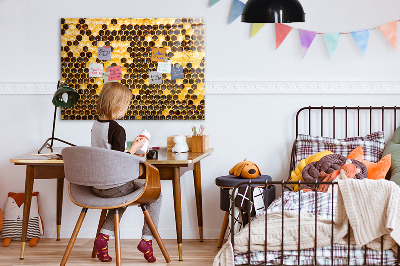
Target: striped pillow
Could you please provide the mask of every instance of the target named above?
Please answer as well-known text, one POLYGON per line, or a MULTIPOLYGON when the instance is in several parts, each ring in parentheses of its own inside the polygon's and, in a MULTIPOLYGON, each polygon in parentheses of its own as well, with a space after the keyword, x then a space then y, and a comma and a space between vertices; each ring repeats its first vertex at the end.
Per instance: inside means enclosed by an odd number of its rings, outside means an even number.
MULTIPOLYGON (((21 240, 22 224, 22 218, 20 218, 13 220, 9 220, 5 219, 3 225, 3 227, 1 233, 2 238, 10 238, 13 240, 21 240)), ((33 217, 29 218, 28 226, 27 239, 30 239, 34 237, 40 238, 40 236, 39 217, 37 216, 38 217, 33 217)))
POLYGON ((314 136, 299 134, 296 140, 295 147, 295 160, 296 166, 303 159, 320 151, 327 150, 337 154, 340 154, 347 157, 350 152, 358 146, 361 146, 364 152, 364 159, 371 162, 378 162, 381 158, 385 143, 384 142, 384 135, 383 131, 378 131, 362 137, 354 137, 342 139, 335 139, 327 137, 314 136))

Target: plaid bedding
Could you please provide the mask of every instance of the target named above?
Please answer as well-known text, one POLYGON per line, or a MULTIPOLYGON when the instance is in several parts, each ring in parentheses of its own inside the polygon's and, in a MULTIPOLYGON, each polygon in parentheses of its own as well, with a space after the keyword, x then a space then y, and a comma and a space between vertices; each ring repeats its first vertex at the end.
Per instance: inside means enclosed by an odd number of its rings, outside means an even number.
MULTIPOLYGON (((317 201, 315 198, 315 192, 295 192, 289 191, 284 193, 283 197, 278 198, 268 207, 267 214, 275 212, 282 211, 282 201, 284 210, 296 210, 300 209, 301 212, 313 213, 327 219, 332 219, 332 208, 335 215, 336 201, 336 194, 317 192, 317 201)), ((348 245, 333 244, 333 254, 334 260, 332 264, 331 246, 328 246, 316 249, 317 261, 317 265, 382 265, 381 262, 381 252, 362 247, 358 247, 354 245, 350 245, 350 260, 348 264, 348 245), (366 258, 363 257, 366 252, 366 258)), ((314 265, 314 249, 305 249, 300 251, 300 256, 298 256, 297 250, 284 251, 283 256, 283 265, 298 265, 298 258, 300 258, 300 265, 314 265)), ((281 265, 281 251, 267 251, 267 260, 266 265, 281 265)), ((250 252, 250 265, 255 265, 260 264, 265 265, 265 252, 250 252)), ((385 250, 383 253, 383 265, 395 265, 396 259, 394 252, 391 250, 385 250)), ((235 254, 235 265, 248 265, 248 253, 235 254)), ((252 219, 256 219, 261 215, 265 215, 265 211, 252 219)))
POLYGON ((384 147, 384 135, 383 131, 377 131, 379 132, 372 133, 363 137, 354 137, 342 139, 335 139, 327 137, 314 136, 299 134, 296 140, 295 153, 295 165, 298 165, 301 160, 307 158, 307 157, 324 150, 328 150, 347 157, 350 152, 358 146, 362 147, 364 154, 364 159, 368 161, 375 162, 380 160, 384 147))
MULTIPOLYGON (((333 244, 333 261, 332 263, 331 250, 331 246, 317 248, 316 253, 317 251, 316 265, 324 265, 328 266, 335 265, 381 265, 381 252, 369 249, 360 248, 354 245, 350 245, 350 260, 348 264, 348 252, 347 245, 333 244), (364 262, 364 254, 366 251, 366 257, 364 262)), ((314 265, 314 249, 306 249, 300 251, 300 265, 314 265)), ((295 251, 284 251, 283 258, 283 265, 298 265, 298 259, 297 250, 295 251)), ((267 261, 266 265, 281 265, 281 255, 280 251, 273 251, 275 252, 267 251, 267 261)), ((265 256, 265 252, 250 252, 250 265, 265 265, 264 260, 265 256)), ((395 253, 391 250, 387 250, 383 252, 383 265, 396 265, 395 253)), ((247 253, 243 253, 235 255, 235 265, 248 265, 248 257, 247 253)))

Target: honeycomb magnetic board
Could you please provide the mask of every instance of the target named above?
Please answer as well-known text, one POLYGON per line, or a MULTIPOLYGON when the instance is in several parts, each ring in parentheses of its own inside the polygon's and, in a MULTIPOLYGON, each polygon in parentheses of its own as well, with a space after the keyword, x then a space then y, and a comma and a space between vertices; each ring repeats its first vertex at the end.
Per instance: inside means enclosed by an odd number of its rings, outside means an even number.
POLYGON ((98 96, 104 83, 104 79, 99 77, 89 77, 89 63, 102 63, 105 73, 108 67, 120 66, 122 79, 118 81, 130 88, 133 95, 132 101, 126 114, 122 119, 131 120, 204 120, 205 91, 204 84, 205 51, 204 26, 204 19, 200 18, 66 18, 61 20, 61 81, 70 87, 75 88, 80 95, 79 103, 70 108, 61 109, 61 117, 65 120, 90 120, 97 119, 96 110, 98 96), (173 66, 178 67, 178 63, 183 69, 183 75, 178 79, 173 79, 169 73, 162 73, 162 84, 149 84, 149 71, 157 71, 158 64, 163 62, 152 61, 152 48, 165 48, 165 61, 170 60, 173 66), (98 60, 98 47, 111 47, 111 60, 98 60))

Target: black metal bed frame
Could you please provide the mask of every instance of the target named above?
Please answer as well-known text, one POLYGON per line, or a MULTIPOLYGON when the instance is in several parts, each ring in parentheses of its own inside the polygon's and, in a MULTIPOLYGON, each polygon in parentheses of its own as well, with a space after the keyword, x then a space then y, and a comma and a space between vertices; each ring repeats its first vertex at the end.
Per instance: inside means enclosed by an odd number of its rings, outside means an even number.
MULTIPOLYGON (((336 112, 339 110, 344 111, 345 119, 344 119, 345 137, 348 137, 348 115, 349 111, 357 111, 357 135, 360 136, 360 111, 369 111, 369 130, 372 134, 373 115, 373 111, 381 111, 381 130, 384 131, 385 127, 385 111, 392 111, 393 115, 394 129, 396 129, 397 112, 400 108, 396 107, 371 107, 373 106, 365 107, 338 107, 334 106, 330 107, 302 107, 296 114, 296 138, 299 134, 299 117, 302 111, 308 110, 308 134, 311 134, 311 114, 312 110, 319 110, 320 114, 320 136, 324 135, 324 110, 332 110, 333 134, 334 139, 336 136, 336 112)), ((238 188, 244 186, 263 188, 267 199, 268 197, 268 187, 272 185, 281 186, 282 190, 282 196, 285 190, 290 190, 288 185, 297 185, 300 187, 301 184, 314 185, 314 191, 317 192, 318 186, 326 184, 332 185, 332 191, 337 184, 337 181, 327 182, 323 182, 317 181, 313 182, 295 181, 254 181, 250 180, 236 185, 232 191, 233 196, 238 188)), ((258 265, 272 265, 267 263, 267 237, 268 227, 267 201, 264 201, 265 213, 265 238, 264 261, 258 265)), ((231 204, 231 224, 230 241, 234 249, 234 218, 235 214, 234 201, 234 197, 232 197, 231 204)), ((334 193, 332 193, 332 211, 331 215, 332 219, 331 255, 332 266, 334 261, 333 239, 334 209, 334 193)), ((280 265, 284 265, 283 262, 284 258, 283 254, 284 250, 284 216, 282 216, 282 223, 280 259, 280 265)), ((248 222, 249 232, 249 239, 247 247, 247 265, 251 265, 251 250, 250 246, 251 240, 251 218, 248 222)), ((318 265, 316 253, 317 245, 317 215, 315 215, 315 231, 313 264, 307 265, 318 265)), ((348 225, 347 244, 347 265, 350 265, 350 225, 348 225)), ((290 165, 290 172, 296 167, 295 162, 296 155, 295 152, 296 141, 292 149, 290 165)), ((300 263, 300 257, 301 251, 300 246, 301 240, 300 229, 298 234, 297 265, 305 265, 300 263)), ((383 256, 383 235, 381 238, 381 252, 380 265, 384 265, 383 256)), ((398 251, 395 265, 400 265, 400 246, 397 245, 398 251)), ((364 261, 363 265, 367 265, 367 257, 366 246, 363 246, 364 252, 364 261)), ((315 213, 317 213, 318 203, 317 193, 315 193, 315 213)), ((284 211, 284 197, 282 197, 282 214, 284 211)), ((299 214, 298 225, 300 228, 300 203, 298 213, 299 214)), ((299 188, 299 202, 301 202, 301 192, 299 188)), ((250 188, 250 198, 252 198, 253 191, 250 188)))

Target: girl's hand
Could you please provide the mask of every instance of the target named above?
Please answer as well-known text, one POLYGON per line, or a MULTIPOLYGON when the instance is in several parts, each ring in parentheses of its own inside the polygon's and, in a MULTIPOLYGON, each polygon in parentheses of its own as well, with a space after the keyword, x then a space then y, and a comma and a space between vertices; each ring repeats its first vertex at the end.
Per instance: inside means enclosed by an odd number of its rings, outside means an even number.
POLYGON ((149 151, 149 150, 148 148, 145 154, 135 154, 137 153, 133 154, 139 157, 145 157, 149 151))
POLYGON ((129 150, 129 151, 131 154, 135 154, 145 143, 147 140, 144 138, 142 138, 136 137, 134 141, 132 142, 131 147, 129 150))

